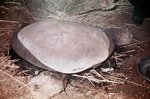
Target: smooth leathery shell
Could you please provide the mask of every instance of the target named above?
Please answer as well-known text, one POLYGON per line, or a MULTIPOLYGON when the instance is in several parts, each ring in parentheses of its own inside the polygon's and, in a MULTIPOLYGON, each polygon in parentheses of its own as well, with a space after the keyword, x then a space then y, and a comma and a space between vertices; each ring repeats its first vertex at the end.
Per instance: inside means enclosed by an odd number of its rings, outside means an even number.
POLYGON ((37 66, 45 69, 52 70, 64 73, 75 73, 80 72, 89 68, 96 64, 103 62, 106 58, 110 55, 114 48, 114 45, 111 39, 108 38, 103 31, 97 28, 78 23, 74 22, 66 21, 60 21, 52 19, 46 19, 39 22, 34 23, 24 28, 18 33, 14 34, 12 38, 12 46, 15 51, 22 57, 26 60, 33 64, 37 66))

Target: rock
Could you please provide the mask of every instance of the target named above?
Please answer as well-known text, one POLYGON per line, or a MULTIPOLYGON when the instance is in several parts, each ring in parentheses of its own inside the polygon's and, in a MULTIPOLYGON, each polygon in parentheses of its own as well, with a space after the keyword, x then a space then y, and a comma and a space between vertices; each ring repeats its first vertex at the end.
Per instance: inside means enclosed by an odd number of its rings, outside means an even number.
POLYGON ((46 19, 39 22, 34 23, 23 28, 19 33, 15 33, 12 38, 12 47, 15 51, 16 53, 29 62, 34 65, 47 70, 54 71, 71 74, 72 73, 77 73, 85 70, 102 62, 107 59, 107 58, 112 52, 114 48, 114 44, 112 40, 108 37, 105 34, 102 30, 94 27, 74 22, 67 21, 63 21, 51 19, 46 19))
POLYGON ((28 83, 30 83, 29 85, 31 88, 31 92, 33 96, 34 99, 49 99, 55 95, 60 93, 64 88, 64 86, 65 76, 59 73, 55 73, 46 71, 42 72, 41 71, 40 75, 36 76, 30 80, 32 81, 28 83))

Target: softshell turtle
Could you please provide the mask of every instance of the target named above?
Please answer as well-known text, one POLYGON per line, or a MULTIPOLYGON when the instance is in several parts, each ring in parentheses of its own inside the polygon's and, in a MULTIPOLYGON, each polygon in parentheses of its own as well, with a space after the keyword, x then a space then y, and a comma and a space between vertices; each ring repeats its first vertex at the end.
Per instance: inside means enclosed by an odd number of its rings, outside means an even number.
POLYGON ((102 30, 94 27, 74 22, 69 21, 65 21, 50 19, 44 19, 44 20, 34 23, 25 27, 19 32, 14 34, 12 38, 12 47, 17 54, 32 64, 41 68, 69 74, 73 73, 77 73, 85 70, 93 66, 95 66, 106 60, 109 55, 111 54, 114 49, 114 44, 112 40, 108 37, 106 35, 102 30))

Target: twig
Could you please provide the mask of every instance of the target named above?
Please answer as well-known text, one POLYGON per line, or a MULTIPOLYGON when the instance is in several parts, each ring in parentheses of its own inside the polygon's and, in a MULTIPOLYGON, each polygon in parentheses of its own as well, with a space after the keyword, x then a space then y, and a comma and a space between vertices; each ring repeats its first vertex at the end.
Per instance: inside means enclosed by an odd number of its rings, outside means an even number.
MULTIPOLYGON (((122 53, 120 54, 115 52, 115 54, 114 52, 115 56, 117 59, 124 56, 128 56, 124 53, 122 53)), ((114 57, 114 56, 113 55, 113 57, 114 57)))
POLYGON ((0 30, 9 30, 11 28, 7 27, 9 28, 0 28, 0 30))
POLYGON ((10 59, 10 57, 9 56, 5 57, 4 58, 4 54, 0 57, 1 63, 4 63, 10 59))
POLYGON ((7 39, 8 37, 7 42, 7 55, 9 55, 10 45, 10 37, 11 39, 9 32, 7 32, 7 39))
POLYGON ((27 86, 31 84, 31 82, 27 84, 25 84, 21 87, 16 90, 24 89, 22 88, 27 87, 29 87, 27 86))
POLYGON ((2 79, 4 80, 0 80, 0 83, 7 80, 8 79, 2 79))
POLYGON ((0 36, 2 36, 6 34, 7 33, 4 33, 0 34, 0 36))
POLYGON ((126 54, 129 53, 135 52, 135 50, 130 50, 128 51, 122 52, 126 54))
POLYGON ((119 67, 118 64, 117 56, 116 55, 116 51, 114 54, 114 58, 116 62, 117 67, 119 67))
POLYGON ((135 45, 135 47, 139 48, 141 51, 142 49, 142 51, 147 53, 149 51, 146 51, 142 48, 139 46, 135 45))
POLYGON ((143 87, 142 86, 141 84, 130 81, 127 80, 126 82, 139 86, 143 87))
POLYGON ((149 41, 150 41, 150 40, 145 40, 147 41, 143 41, 136 43, 130 44, 126 46, 123 47, 125 47, 132 46, 140 44, 145 43, 149 41))
POLYGON ((17 69, 19 68, 19 66, 11 65, 4 65, 4 67, 8 67, 12 68, 12 67, 13 66, 13 68, 17 69))
POLYGON ((111 64, 109 60, 108 59, 108 62, 109 68, 111 64))
POLYGON ((0 8, 5 10, 9 10, 11 9, 4 6, 0 6, 0 8))
POLYGON ((0 20, 0 22, 4 22, 11 23, 19 23, 15 21, 4 20, 0 20))
POLYGON ((128 56, 125 54, 121 54, 119 55, 115 54, 115 56, 112 56, 117 59, 124 56, 128 56))
POLYGON ((13 31, 9 29, 10 30, 1 30, 0 28, 0 32, 3 31, 1 32, 6 32, 4 31, 12 33, 13 31))
POLYGON ((103 76, 98 73, 95 69, 94 69, 90 70, 90 71, 98 76, 98 77, 104 79, 102 80, 106 80, 103 76))
MULTIPOLYGON (((138 41, 140 40, 132 39, 135 41, 139 43, 141 43, 143 41, 138 41)), ((145 40, 143 43, 146 45, 145 42, 145 40)), ((146 40, 149 41, 150 41, 150 40, 146 40)))
POLYGON ((4 59, 4 53, 0 53, 1 57, 0 55, 0 61, 3 57, 4 59))
POLYGON ((128 80, 116 77, 112 76, 114 77, 108 76, 110 78, 116 79, 126 82, 134 84, 138 86, 141 86, 142 88, 142 85, 131 81, 128 81, 128 80))
POLYGON ((13 4, 20 5, 20 3, 14 2, 5 2, 5 4, 13 4))
POLYGON ((1 70, 0 71, 1 72, 6 75, 18 82, 24 86, 25 86, 29 89, 31 88, 29 87, 25 84, 14 77, 6 72, 5 72, 1 70))
POLYGON ((122 61, 122 59, 120 58, 118 58, 116 59, 122 61))
POLYGON ((81 78, 84 78, 90 81, 92 81, 98 83, 106 82, 113 83, 124 84, 124 82, 118 81, 112 81, 105 79, 107 80, 100 80, 95 78, 91 76, 88 76, 88 77, 75 74, 71 75, 73 76, 81 78))

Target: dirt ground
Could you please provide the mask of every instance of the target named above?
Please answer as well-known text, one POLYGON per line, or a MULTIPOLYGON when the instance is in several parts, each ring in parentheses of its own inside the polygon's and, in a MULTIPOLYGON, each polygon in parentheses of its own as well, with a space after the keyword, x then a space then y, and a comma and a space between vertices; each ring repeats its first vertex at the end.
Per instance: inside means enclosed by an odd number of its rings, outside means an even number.
MULTIPOLYGON (((132 22, 132 16, 133 6, 119 6, 116 10, 110 11, 95 11, 91 12, 81 15, 69 17, 66 17, 65 20, 70 20, 105 29, 118 29, 127 28, 133 35, 133 39, 131 43, 127 45, 121 46, 114 50, 113 57, 115 54, 115 52, 125 56, 124 58, 120 56, 122 65, 119 65, 119 69, 115 69, 115 70, 110 72, 112 77, 114 74, 116 78, 124 83, 110 83, 106 82, 104 83, 90 82, 89 80, 71 76, 69 78, 69 82, 67 85, 66 90, 55 96, 50 98, 59 99, 150 99, 150 83, 139 75, 137 70, 137 66, 139 62, 143 57, 150 56, 150 27, 149 29, 150 23, 150 19, 145 19, 145 20, 142 26, 135 26, 132 22)), ((34 99, 34 97, 31 93, 30 87, 28 85, 29 81, 34 77, 32 75, 24 73, 24 70, 17 72, 19 66, 15 65, 14 63, 17 59, 10 60, 10 55, 9 53, 11 48, 10 43, 10 38, 14 32, 19 31, 18 27, 20 23, 31 23, 35 21, 23 8, 19 8, 15 5, 1 5, 0 8, 0 99, 34 99)), ((85 72, 89 73, 89 69, 85 72)), ((127 1, 125 3, 130 5, 127 1)), ((82 74, 77 75, 83 75, 82 74)))

